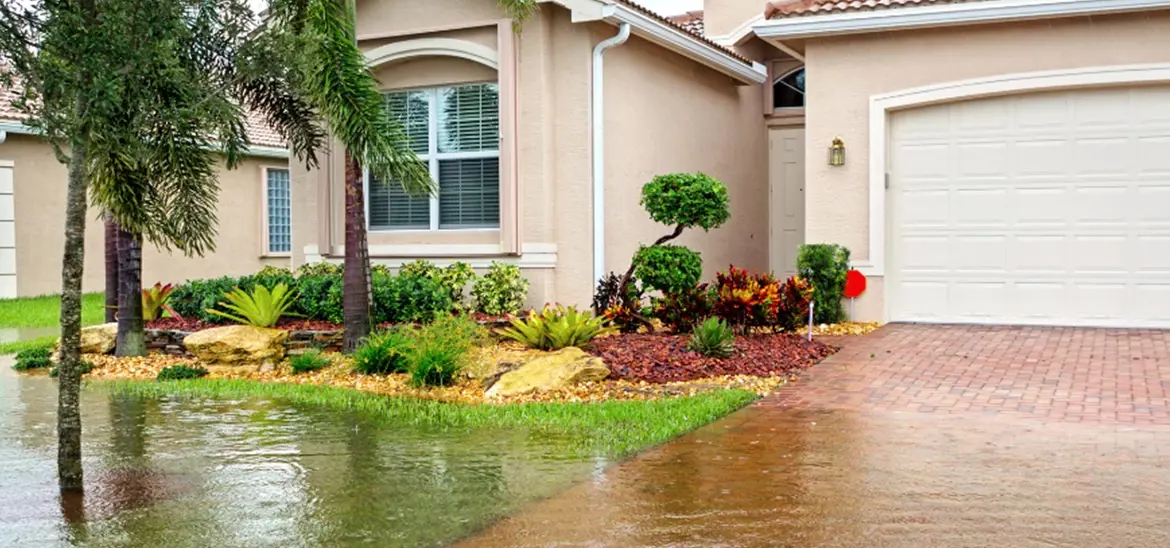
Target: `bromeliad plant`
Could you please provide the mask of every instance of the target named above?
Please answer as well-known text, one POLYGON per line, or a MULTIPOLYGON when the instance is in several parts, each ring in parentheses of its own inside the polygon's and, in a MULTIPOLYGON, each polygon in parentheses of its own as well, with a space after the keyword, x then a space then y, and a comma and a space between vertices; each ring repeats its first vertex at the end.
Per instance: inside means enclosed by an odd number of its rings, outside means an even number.
POLYGON ((735 334, 731 327, 724 320, 717 318, 709 318, 702 323, 695 327, 687 348, 709 357, 727 358, 733 353, 735 334))
POLYGON ((160 318, 163 310, 167 311, 173 318, 182 318, 179 314, 166 303, 175 288, 174 284, 169 284, 164 285, 160 282, 156 282, 153 287, 142 289, 142 311, 144 321, 152 321, 160 318))
POLYGON ((585 345, 597 336, 613 332, 616 328, 608 326, 606 318, 593 316, 587 312, 579 312, 574 306, 566 307, 559 305, 555 307, 547 306, 539 312, 530 311, 526 318, 511 320, 511 327, 501 329, 496 331, 502 336, 522 343, 532 348, 544 350, 557 350, 568 347, 585 345))
POLYGON ((292 315, 288 311, 295 301, 295 291, 290 290, 288 286, 282 283, 277 285, 271 290, 261 285, 255 285, 251 294, 237 287, 232 291, 224 295, 228 302, 220 302, 218 305, 235 314, 209 308, 209 313, 246 325, 258 327, 273 327, 284 315, 292 315))

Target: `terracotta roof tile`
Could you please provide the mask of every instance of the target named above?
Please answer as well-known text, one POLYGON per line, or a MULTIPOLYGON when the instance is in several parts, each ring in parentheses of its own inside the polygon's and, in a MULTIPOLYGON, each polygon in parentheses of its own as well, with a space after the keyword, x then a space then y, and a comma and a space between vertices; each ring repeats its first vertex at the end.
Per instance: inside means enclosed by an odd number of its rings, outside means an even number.
POLYGON ((697 40, 720 51, 721 52, 748 66, 752 66, 752 61, 730 49, 715 42, 707 38, 702 34, 694 31, 677 22, 650 9, 635 3, 629 0, 615 0, 615 3, 623 5, 675 28, 693 37, 697 40))
POLYGON ((704 12, 701 10, 697 11, 691 11, 683 14, 668 16, 667 19, 681 27, 687 31, 700 36, 705 36, 704 12))
MULTIPOLYGON (((282 148, 286 146, 284 139, 266 123, 263 116, 256 113, 249 113, 245 121, 245 125, 250 143, 256 146, 282 148)), ((13 121, 21 121, 26 117, 15 108, 13 104, 20 92, 19 84, 10 89, 6 86, 0 87, 0 120, 13 121)))
POLYGON ((782 0, 768 3, 765 10, 765 19, 778 19, 788 17, 816 15, 836 13, 880 10, 929 5, 963 3, 985 0, 782 0))

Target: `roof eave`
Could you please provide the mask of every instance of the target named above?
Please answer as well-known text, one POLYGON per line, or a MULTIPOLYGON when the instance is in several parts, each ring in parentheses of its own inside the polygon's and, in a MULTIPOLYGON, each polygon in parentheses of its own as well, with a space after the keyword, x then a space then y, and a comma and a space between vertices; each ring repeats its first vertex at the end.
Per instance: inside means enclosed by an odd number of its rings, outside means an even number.
MULTIPOLYGON (((257 145, 250 145, 245 150, 244 154, 248 156, 257 157, 275 158, 288 159, 290 155, 287 148, 275 146, 257 145)), ((0 120, 0 133, 5 133, 31 135, 40 135, 39 131, 16 120, 0 120)))
POLYGON ((1170 0, 988 0, 990 1, 920 6, 909 6, 851 12, 801 15, 762 21, 753 25, 752 30, 759 37, 769 41, 786 40, 921 28, 1053 18, 1118 13, 1170 8, 1170 0))
POLYGON ((681 30, 657 20, 642 13, 619 4, 608 6, 602 19, 613 24, 627 23, 631 26, 633 34, 671 50, 733 78, 743 84, 760 84, 767 80, 767 71, 765 66, 757 62, 746 63, 732 57, 719 49, 701 41, 681 30))

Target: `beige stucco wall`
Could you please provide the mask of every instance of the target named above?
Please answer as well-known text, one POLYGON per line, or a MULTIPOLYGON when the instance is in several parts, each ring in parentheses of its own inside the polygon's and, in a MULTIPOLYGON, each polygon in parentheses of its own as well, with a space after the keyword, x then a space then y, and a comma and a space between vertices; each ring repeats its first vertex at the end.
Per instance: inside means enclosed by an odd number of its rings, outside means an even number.
MULTIPOLYGON (((0 148, 0 159, 13 161, 16 220, 17 287, 20 297, 60 292, 62 255, 64 242, 63 225, 66 190, 66 169, 56 159, 50 146, 35 137, 10 134, 0 148)), ((262 166, 283 167, 288 164, 284 159, 246 159, 235 171, 221 170, 221 189, 218 212, 219 232, 216 251, 204 258, 187 258, 179 254, 167 254, 147 244, 144 251, 143 282, 149 285, 156 281, 180 282, 186 279, 252 273, 267 264, 288 265, 288 258, 262 258, 262 166)), ((84 287, 85 292, 104 290, 104 231, 96 211, 90 210, 86 236, 84 287)))
MULTIPOLYGON (((836 242, 850 247, 857 262, 868 261, 868 180, 869 98, 874 95, 945 82, 1014 73, 1111 65, 1170 62, 1170 50, 1167 46, 1170 12, 1159 12, 901 32, 811 40, 805 45, 808 71, 807 134, 807 242, 836 242), (846 142, 848 162, 844 167, 827 166, 827 146, 838 135, 846 142)), ((880 280, 874 280, 864 298, 857 300, 858 317, 877 320, 884 317, 880 280)))
MULTIPOLYGON (((767 193, 766 158, 759 88, 737 86, 729 79, 673 53, 636 38, 606 54, 607 141, 607 264, 610 270, 625 269, 639 242, 651 241, 670 229, 654 224, 637 203, 641 186, 656 174, 681 171, 706 171, 731 185, 733 220, 718 232, 689 234, 682 242, 700 249, 712 270, 732 263, 761 269, 766 266, 766 200, 752 198, 753 193, 767 193)), ((519 201, 519 230, 522 246, 556 246, 556 268, 525 267, 528 253, 518 259, 532 286, 529 305, 552 301, 588 306, 593 290, 590 129, 591 52, 594 45, 617 32, 611 24, 574 24, 567 9, 544 3, 516 39, 516 166, 519 201)), ((368 36, 395 35, 391 38, 373 38, 359 44, 365 49, 393 41, 441 36, 464 38, 497 49, 479 30, 448 30, 433 32, 429 29, 485 23, 493 19, 484 6, 501 18, 493 3, 476 0, 445 0, 427 3, 426 10, 405 2, 359 2, 359 33, 368 36)), ((433 56, 377 68, 384 90, 484 80, 491 69, 466 61, 433 56)), ((500 242, 498 231, 370 234, 370 246, 439 244, 449 249, 456 244, 485 245, 500 242)), ((324 194, 316 192, 318 175, 294 167, 294 217, 313 215, 324 194)), ((332 205, 332 230, 336 245, 342 236, 342 177, 339 154, 332 154, 331 180, 328 191, 332 205)), ((298 222, 294 232, 295 263, 304 261, 303 247, 320 241, 319 229, 298 222)), ((495 258, 517 261, 516 257, 457 257, 434 253, 415 256, 375 257, 375 261, 392 265, 419 257, 441 262, 459 259, 481 262, 495 258)))
POLYGON ((702 253, 706 278, 731 264, 752 269, 767 269, 768 152, 761 108, 761 87, 737 85, 727 77, 679 56, 667 55, 658 47, 637 37, 606 53, 605 75, 607 270, 624 271, 639 244, 649 244, 673 229, 653 222, 639 203, 642 187, 656 175, 679 172, 703 172, 727 183, 730 196, 731 220, 722 227, 706 233, 700 229, 687 231, 677 242, 702 253))
POLYGON ((764 11, 766 3, 764 0, 704 0, 703 4, 705 32, 708 36, 725 36, 750 19, 761 15, 764 11))

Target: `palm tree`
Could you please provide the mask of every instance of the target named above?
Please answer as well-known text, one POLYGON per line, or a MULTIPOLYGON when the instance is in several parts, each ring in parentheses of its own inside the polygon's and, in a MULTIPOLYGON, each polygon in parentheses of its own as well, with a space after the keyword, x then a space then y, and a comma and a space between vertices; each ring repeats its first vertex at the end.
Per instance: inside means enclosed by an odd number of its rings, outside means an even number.
MULTIPOLYGON (((325 120, 330 132, 345 146, 345 254, 343 311, 345 332, 344 349, 351 352, 370 331, 370 271, 362 178, 363 167, 370 172, 371 180, 398 183, 408 195, 432 195, 436 190, 426 165, 419 161, 400 125, 387 112, 376 79, 368 69, 356 42, 354 1, 350 0, 274 0, 270 10, 272 31, 292 35, 298 45, 303 90, 325 120)), ((498 0, 498 4, 513 18, 515 29, 537 10, 536 0, 498 0)))

